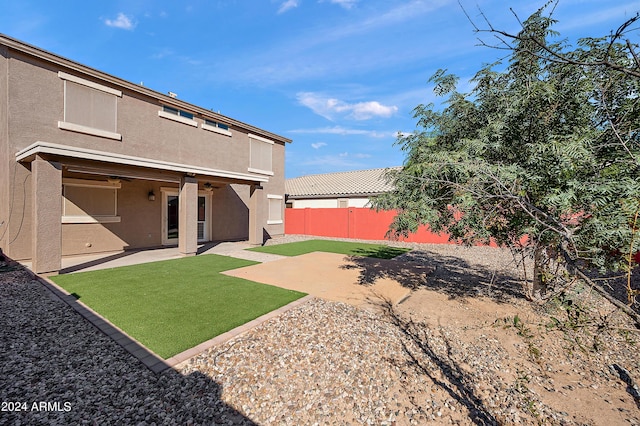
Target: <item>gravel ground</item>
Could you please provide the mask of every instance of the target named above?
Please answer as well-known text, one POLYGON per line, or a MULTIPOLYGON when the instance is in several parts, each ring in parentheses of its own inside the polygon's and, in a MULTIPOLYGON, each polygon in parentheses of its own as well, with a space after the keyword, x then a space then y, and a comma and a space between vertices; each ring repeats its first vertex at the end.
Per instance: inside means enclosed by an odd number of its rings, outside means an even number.
MULTIPOLYGON (((388 425, 423 424, 430 421, 445 424, 640 424, 640 418, 629 387, 609 365, 626 366, 631 378, 639 379, 640 359, 634 346, 622 345, 619 335, 601 335, 603 349, 595 357, 579 350, 568 354, 566 345, 556 345, 568 334, 525 338, 513 327, 460 327, 424 323, 411 320, 405 311, 390 309, 384 314, 359 310, 349 305, 316 299, 263 324, 158 376, 152 373, 58 299, 25 272, 0 265, 0 424, 229 424, 365 424, 388 425), (573 401, 578 394, 582 399, 584 415, 574 415, 553 403, 566 397, 573 401), (597 406, 587 398, 594 393, 619 414, 615 417, 598 419, 597 406), (549 354, 541 359, 525 356, 534 344, 549 354), (496 333, 506 334, 514 341, 507 346, 496 333)), ((498 300, 519 293, 510 286, 509 259, 503 252, 494 249, 408 245, 422 249, 404 257, 436 265, 433 281, 436 289, 452 298, 476 294, 498 300)), ((272 243, 304 239, 296 236, 272 243)))

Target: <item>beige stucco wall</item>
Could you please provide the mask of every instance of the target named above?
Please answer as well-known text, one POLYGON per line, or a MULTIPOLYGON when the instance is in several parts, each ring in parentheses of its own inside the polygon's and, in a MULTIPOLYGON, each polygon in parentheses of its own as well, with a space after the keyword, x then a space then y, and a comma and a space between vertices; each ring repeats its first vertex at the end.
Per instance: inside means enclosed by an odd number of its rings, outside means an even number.
MULTIPOLYGON (((44 64, 19 56, 10 60, 9 69, 10 101, 9 106, 11 117, 10 130, 12 134, 10 140, 11 149, 15 152, 37 141, 43 141, 158 160, 243 173, 248 173, 249 151, 249 141, 247 132, 231 128, 233 136, 229 137, 157 116, 161 106, 159 101, 125 90, 122 97, 117 99, 117 130, 123 137, 120 141, 59 129, 58 122, 63 120, 64 98, 64 80, 58 77, 57 69, 50 69, 44 64)), ((199 118, 195 118, 200 125, 203 121, 199 118)))
MULTIPOLYGON (((13 50, 6 51, 0 58, 0 201, 0 222, 6 221, 0 228, 0 246, 14 259, 29 259, 31 255, 31 201, 32 185, 29 165, 15 163, 15 153, 35 142, 39 141, 233 172, 249 174, 249 130, 231 126, 232 137, 201 129, 203 118, 196 115, 197 128, 157 116, 161 106, 160 101, 144 94, 96 80, 100 84, 122 91, 124 95, 117 100, 117 131, 123 136, 120 141, 59 129, 58 122, 63 120, 64 100, 64 80, 57 75, 59 70, 93 81, 89 77, 13 50)), ((118 196, 120 223, 98 224, 64 224, 62 230, 63 242, 62 251, 63 255, 119 250, 126 248, 154 247, 161 244, 161 207, 160 186, 168 186, 158 182, 134 179, 130 182, 124 182, 118 196), (158 194, 155 203, 146 200, 149 189, 158 194)), ((212 204, 212 239, 245 239, 248 235, 248 214, 249 186, 245 184, 222 185, 222 189, 214 190, 212 204)), ((269 182, 263 184, 263 194, 284 194, 284 142, 273 143, 273 176, 269 176, 269 182)), ((267 225, 268 203, 265 199, 261 206, 265 232, 271 236, 284 234, 284 224, 267 225)), ((206 179, 200 179, 201 186, 206 179)))
POLYGON ((248 236, 249 213, 248 209, 249 187, 245 185, 224 185, 213 190, 211 206, 212 214, 212 240, 246 240, 248 236))
POLYGON ((161 230, 162 199, 160 195, 160 183, 142 180, 121 181, 121 188, 117 190, 117 199, 119 223, 63 224, 63 255, 72 255, 114 251, 135 248, 154 247, 162 245, 161 230), (148 201, 149 190, 157 194, 155 201, 148 201))
MULTIPOLYGON (((269 182, 263 185, 263 191, 265 199, 269 193, 270 194, 283 196, 282 203, 282 207, 281 216, 284 220, 284 207, 285 165, 285 145, 281 143, 275 143, 272 150, 273 156, 273 166, 274 176, 270 178, 269 182)), ((266 224, 266 221, 268 217, 268 202, 266 198, 262 204, 262 217, 265 218, 265 231, 271 237, 279 236, 284 234, 284 223, 280 224, 266 224)))
POLYGON ((8 239, 9 205, 9 165, 8 154, 9 150, 8 143, 8 128, 7 124, 8 110, 7 81, 7 71, 8 62, 6 56, 6 48, 0 45, 0 248, 6 250, 8 239))

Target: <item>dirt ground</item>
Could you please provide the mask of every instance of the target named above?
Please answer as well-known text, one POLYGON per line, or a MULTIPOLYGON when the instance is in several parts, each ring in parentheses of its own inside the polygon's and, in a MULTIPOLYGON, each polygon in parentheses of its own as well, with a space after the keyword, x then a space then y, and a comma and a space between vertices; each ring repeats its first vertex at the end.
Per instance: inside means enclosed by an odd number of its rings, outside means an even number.
MULTIPOLYGON (((366 270, 383 269, 387 270, 398 263, 390 260, 367 258, 351 258, 342 254, 322 252, 314 252, 298 256, 259 264, 223 272, 227 275, 307 293, 327 300, 344 302, 359 307, 372 308, 377 301, 381 298, 388 300, 395 304, 410 295, 411 290, 389 276, 376 277, 369 285, 362 285, 364 279, 361 273, 366 265, 366 270)), ((421 271, 415 270, 419 265, 412 265, 412 274, 421 276, 422 281, 426 280, 427 268, 421 271)))
MULTIPOLYGON (((230 275, 301 291, 330 300, 346 302, 360 307, 386 310, 387 319, 395 322, 415 344, 415 349, 443 371, 433 375, 434 392, 449 392, 455 399, 468 400, 469 396, 459 395, 459 389, 471 389, 476 406, 497 407, 517 400, 526 414, 521 423, 616 425, 640 425, 640 395, 636 384, 640 382, 639 330, 622 314, 592 291, 579 286, 543 306, 533 305, 522 298, 515 283, 518 278, 488 267, 462 264, 453 257, 434 262, 433 253, 386 260, 358 258, 326 253, 311 253, 306 255, 229 271, 230 275), (499 374, 486 373, 486 362, 500 362, 499 374), (470 360, 469 353, 478 351, 478 358, 470 360), (430 344, 440 342, 440 351, 430 344), (380 303, 383 298, 392 304, 380 303)), ((469 410, 463 410, 449 417, 447 421, 467 424, 472 417, 469 410)), ((419 399, 422 391, 408 390, 407 399, 419 399)))
POLYGON ((536 311, 526 303, 498 303, 487 298, 475 298, 453 299, 446 295, 421 288, 398 307, 398 311, 433 329, 456 329, 462 331, 456 335, 465 345, 471 345, 480 340, 491 341, 506 354, 502 359, 503 381, 516 382, 523 377, 523 392, 534 392, 540 403, 580 424, 611 425, 640 424, 640 400, 635 400, 628 385, 613 373, 610 367, 615 361, 629 372, 638 384, 640 367, 637 351, 638 333, 634 332, 627 343, 619 331, 627 328, 624 318, 611 319, 610 330, 600 330, 604 335, 601 345, 609 347, 593 348, 599 325, 586 326, 581 330, 563 330, 546 327, 552 322, 551 315, 536 311), (513 319, 517 316, 520 320, 521 328, 515 327, 513 319))

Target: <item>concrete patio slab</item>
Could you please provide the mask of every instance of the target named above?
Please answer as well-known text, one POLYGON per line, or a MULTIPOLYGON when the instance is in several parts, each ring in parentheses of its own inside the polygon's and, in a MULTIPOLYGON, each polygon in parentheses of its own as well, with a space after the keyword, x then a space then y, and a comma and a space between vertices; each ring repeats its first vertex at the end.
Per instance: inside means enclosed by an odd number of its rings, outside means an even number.
MULTIPOLYGON (((137 250, 129 250, 89 255, 62 257, 62 268, 59 273, 61 274, 90 271, 119 267, 165 260, 176 259, 183 257, 179 252, 177 247, 164 247, 160 248, 137 250)), ((245 241, 231 242, 209 243, 199 245, 197 254, 215 254, 260 262, 268 262, 284 258, 278 255, 248 251, 244 249, 254 247, 245 241)), ((20 262, 24 266, 31 269, 31 262, 20 262)))
POLYGON ((323 299, 348 303, 355 306, 367 308, 373 307, 382 300, 388 300, 395 304, 410 295, 411 289, 401 283, 394 274, 390 274, 386 271, 397 270, 397 261, 391 260, 351 257, 340 254, 321 252, 314 252, 294 257, 284 258, 265 263, 223 272, 228 275, 293 290, 304 292, 323 299))

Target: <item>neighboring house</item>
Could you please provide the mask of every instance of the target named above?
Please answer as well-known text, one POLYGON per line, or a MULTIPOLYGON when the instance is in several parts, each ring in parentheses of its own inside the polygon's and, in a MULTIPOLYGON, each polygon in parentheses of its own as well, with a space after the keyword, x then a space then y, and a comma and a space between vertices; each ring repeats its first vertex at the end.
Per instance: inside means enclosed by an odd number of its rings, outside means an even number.
POLYGON ((198 242, 225 240, 248 240, 254 244, 262 244, 267 237, 284 234, 284 151, 288 139, 211 111, 96 70, 0 34, 0 250, 15 260, 31 260, 36 273, 54 273, 60 269, 62 256, 172 245, 177 245, 183 256, 196 254, 198 242))
POLYGON ((311 175, 285 180, 285 190, 287 198, 287 207, 294 208, 337 208, 360 207, 370 207, 369 201, 370 197, 390 191, 392 187, 386 180, 384 174, 388 169, 399 169, 399 167, 395 167, 311 175))

